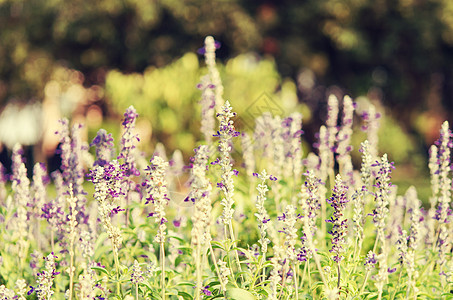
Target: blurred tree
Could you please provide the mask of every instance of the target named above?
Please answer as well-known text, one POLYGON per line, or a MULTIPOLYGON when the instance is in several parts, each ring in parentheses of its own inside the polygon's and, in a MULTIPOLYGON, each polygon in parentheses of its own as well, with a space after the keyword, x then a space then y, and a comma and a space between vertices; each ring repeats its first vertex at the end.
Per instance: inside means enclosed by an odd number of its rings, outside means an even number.
MULTIPOLYGON (((42 99, 44 86, 55 68, 63 66, 79 70, 86 76, 85 84, 104 84, 106 70, 115 68, 127 72, 142 72, 150 65, 161 67, 168 64, 188 51, 194 51, 201 46, 205 35, 214 35, 223 45, 219 52, 221 58, 233 57, 240 53, 254 51, 262 55, 274 55, 280 74, 296 78, 305 68, 312 71, 315 84, 327 86, 334 84, 347 88, 354 97, 370 93, 381 98, 408 127, 414 124, 415 116, 426 110, 440 119, 448 117, 443 108, 453 109, 453 2, 449 0, 308 0, 304 1, 270 0, 259 2, 240 0, 211 1, 193 0, 102 0, 98 1, 78 0, 71 1, 57 0, 0 0, 0 104, 12 98, 27 100, 35 97, 42 99)), ((302 90, 301 99, 306 97, 302 90)))
POLYGON ((98 1, 80 0, 72 1, 56 0, 52 1, 42 0, 30 1, 0 0, 0 81, 0 104, 13 97, 26 100, 34 97, 43 98, 43 88, 54 68, 62 64, 81 71, 86 75, 86 84, 102 83, 104 79, 105 69, 117 68, 127 72, 140 72, 150 65, 161 66, 166 65, 189 50, 194 51, 202 45, 204 37, 211 34, 225 42, 223 57, 232 53, 245 52, 258 47, 260 39, 256 25, 250 15, 246 13, 239 3, 172 0, 153 1, 149 0, 104 0, 98 1))
MULTIPOLYGON (((303 68, 310 68, 318 78, 318 83, 329 86, 335 84, 347 88, 353 96, 364 95, 371 91, 376 92, 407 127, 414 125, 415 115, 432 108, 430 103, 433 96, 432 89, 440 87, 441 91, 437 95, 447 108, 452 109, 453 87, 452 69, 453 61, 453 2, 448 0, 325 0, 313 1, 271 1, 248 8, 255 13, 263 36, 262 52, 274 54, 281 73, 295 76, 303 68)), ((450 117, 444 114, 440 119, 450 117)))

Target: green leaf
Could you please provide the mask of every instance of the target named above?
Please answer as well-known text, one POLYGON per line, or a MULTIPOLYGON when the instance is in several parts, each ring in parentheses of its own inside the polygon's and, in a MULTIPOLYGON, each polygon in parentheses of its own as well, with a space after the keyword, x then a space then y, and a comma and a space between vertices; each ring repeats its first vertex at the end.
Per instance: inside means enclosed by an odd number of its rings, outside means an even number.
POLYGON ((224 246, 220 243, 216 241, 211 241, 212 247, 214 249, 219 248, 217 249, 221 249, 225 251, 225 250, 224 246))
POLYGON ((179 291, 178 294, 179 297, 180 295, 183 299, 192 300, 193 298, 193 296, 185 292, 181 291, 179 291))
POLYGON ((177 286, 191 286, 191 287, 195 286, 195 283, 193 282, 181 282, 177 283, 177 286))
POLYGON ((104 268, 99 267, 95 266, 92 266, 91 269, 99 271, 107 275, 108 276, 110 276, 108 271, 104 268))
POLYGON ((226 296, 228 299, 235 300, 256 300, 256 298, 254 295, 247 291, 243 289, 237 288, 228 288, 226 292, 226 296))
POLYGON ((212 281, 207 284, 208 285, 211 287, 215 287, 220 286, 220 282, 218 281, 212 281))

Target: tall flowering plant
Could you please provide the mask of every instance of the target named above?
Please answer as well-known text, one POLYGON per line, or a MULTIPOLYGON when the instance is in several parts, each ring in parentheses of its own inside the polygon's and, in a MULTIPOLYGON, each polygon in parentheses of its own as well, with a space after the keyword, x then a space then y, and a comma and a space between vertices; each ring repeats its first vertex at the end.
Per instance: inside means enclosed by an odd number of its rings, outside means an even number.
MULTIPOLYGON (((232 160, 231 156, 232 146, 232 138, 239 136, 239 132, 236 132, 232 118, 236 116, 236 113, 232 112, 232 108, 229 102, 226 100, 221 112, 216 115, 219 121, 219 129, 215 137, 219 137, 219 148, 220 158, 216 161, 221 167, 221 182, 217 183, 217 185, 223 193, 224 198, 221 201, 221 205, 224 206, 222 215, 220 219, 224 226, 225 237, 229 236, 233 242, 235 239, 232 221, 234 211, 233 207, 234 203, 234 185, 233 176, 238 175, 238 171, 232 168, 232 160)), ((241 268, 237 251, 236 254, 236 260, 239 270, 241 268)))
MULTIPOLYGON (((131 190, 135 190, 136 186, 134 184, 133 177, 141 175, 136 166, 136 160, 135 155, 136 147, 135 143, 139 141, 138 135, 134 132, 136 120, 138 116, 134 107, 130 106, 124 114, 124 119, 122 123, 123 128, 123 132, 120 143, 121 147, 120 152, 117 158, 121 165, 121 169, 123 173, 122 182, 122 190, 125 195, 126 205, 126 213, 125 215, 126 225, 128 224, 129 214, 129 208, 130 194, 131 190)), ((107 147, 110 141, 109 137, 107 135, 105 143, 107 147)))
POLYGON ((117 278, 117 294, 121 295, 121 289, 119 280, 120 274, 118 255, 119 248, 121 247, 122 241, 121 229, 113 225, 112 218, 121 211, 125 209, 121 209, 118 203, 120 198, 123 194, 122 189, 123 172, 118 161, 115 160, 102 166, 98 165, 93 167, 89 175, 95 189, 93 197, 97 201, 99 218, 111 241, 112 245, 115 262, 117 278))
POLYGON ((341 287, 340 286, 341 275, 340 268, 340 264, 344 257, 342 254, 344 252, 345 238, 347 231, 347 220, 343 216, 346 205, 349 201, 347 194, 348 186, 345 185, 340 174, 338 174, 335 181, 335 185, 332 192, 332 196, 326 201, 330 203, 334 211, 330 219, 325 221, 332 224, 332 230, 328 232, 332 235, 331 243, 332 241, 332 247, 329 251, 334 254, 332 258, 337 264, 337 269, 338 275, 337 288, 341 287))
POLYGON ((162 299, 165 299, 165 251, 164 246, 166 235, 166 223, 168 222, 166 218, 165 208, 169 200, 168 196, 167 183, 165 176, 169 163, 159 156, 155 155, 151 160, 151 164, 145 169, 147 198, 145 204, 153 203, 154 211, 148 215, 154 217, 158 227, 154 240, 154 242, 160 244, 161 279, 161 289, 162 299))
POLYGON ((13 172, 12 177, 12 185, 11 187, 14 193, 14 201, 16 204, 17 209, 13 223, 14 233, 12 238, 16 245, 19 261, 19 266, 22 270, 24 266, 25 260, 25 255, 28 251, 29 244, 28 240, 28 231, 29 223, 28 225, 27 207, 30 201, 30 181, 27 176, 27 170, 23 161, 22 153, 22 148, 19 144, 15 144, 13 151, 12 160, 13 160, 12 165, 13 172))

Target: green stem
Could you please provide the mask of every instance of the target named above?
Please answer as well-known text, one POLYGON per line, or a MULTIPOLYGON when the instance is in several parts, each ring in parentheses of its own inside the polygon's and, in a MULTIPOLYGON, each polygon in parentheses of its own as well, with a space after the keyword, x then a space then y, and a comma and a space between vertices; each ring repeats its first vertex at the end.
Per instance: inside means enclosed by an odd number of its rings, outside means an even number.
POLYGON ((121 296, 121 292, 119 268, 118 250, 116 246, 114 241, 112 239, 114 257, 116 270, 117 284, 117 294, 120 298, 121 296))
POLYGON ((286 270, 288 265, 288 261, 287 260, 285 264, 282 268, 282 285, 279 296, 278 295, 278 299, 280 299, 283 293, 283 291, 285 288, 285 283, 287 282, 285 282, 287 270, 286 270))
MULTIPOLYGON (((260 276, 259 273, 260 275, 262 263, 266 259, 262 257, 259 262, 258 266, 252 281, 251 282, 251 286, 250 284, 252 291, 255 286, 256 281, 257 281, 260 276)), ((262 275, 264 279, 265 277, 265 273, 264 271, 262 275)))
POLYGON ((201 244, 199 243, 197 244, 196 255, 196 273, 197 281, 195 299, 199 300, 201 295, 200 296, 200 291, 202 286, 202 282, 201 265, 201 244))
MULTIPOLYGON (((311 275, 311 271, 310 264, 308 264, 307 270, 308 282, 309 290, 311 290, 312 288, 311 275)), ((312 298, 315 299, 315 292, 313 289, 312 293, 312 298)), ((308 263, 308 260, 307 261, 308 263)))
POLYGON ((366 285, 368 278, 370 274, 370 272, 368 269, 366 272, 365 278, 360 290, 359 295, 362 295, 366 285))
POLYGON ((74 242, 71 238, 70 251, 70 265, 69 274, 70 278, 69 295, 69 300, 72 300, 73 289, 74 279, 74 269, 73 271, 74 265, 74 246, 73 244, 74 242))
POLYGON ((54 250, 55 247, 54 244, 54 232, 52 228, 51 231, 51 246, 52 252, 56 253, 55 252, 55 248, 54 250))
MULTIPOLYGON (((233 247, 235 248, 237 247, 233 230, 232 221, 230 221, 229 226, 230 236, 233 243, 233 247)), ((240 272, 242 271, 240 262, 238 252, 237 250, 234 250, 235 254, 235 257, 238 268, 238 272, 240 272)), ((241 277, 242 279, 242 274, 241 277)))
POLYGON ((217 264, 217 259, 216 261, 215 255, 213 250, 212 245, 210 242, 209 245, 211 255, 219 280, 222 290, 225 294, 226 290, 226 287, 224 282, 222 281, 220 271, 217 264))
POLYGON ((354 255, 353 259, 354 263, 354 267, 352 273, 353 274, 355 273, 358 263, 360 256, 361 249, 362 247, 362 241, 364 240, 358 237, 357 240, 355 247, 356 247, 358 243, 358 249, 356 254, 355 250, 356 252, 356 248, 354 251, 354 255))
POLYGON ((340 267, 340 263, 338 261, 337 266, 337 271, 338 275, 337 288, 340 289, 341 273, 340 267))
POLYGON ((160 244, 160 250, 161 268, 161 295, 163 300, 167 298, 165 298, 166 293, 165 288, 165 255, 164 244, 162 241, 160 244))
MULTIPOLYGON (((396 287, 395 286, 395 290, 391 298, 389 299, 392 300, 396 297, 395 296, 399 289, 399 286, 402 275, 402 267, 399 274, 399 276, 396 287)), ((408 284, 408 288, 410 285, 411 284, 408 284)))
MULTIPOLYGON (((370 270, 367 270, 366 273, 364 281, 360 290, 359 296, 360 295, 363 293, 363 292, 367 282, 368 278, 370 274, 370 270)), ((375 253, 375 251, 376 251, 379 238, 379 233, 378 235, 377 233, 376 238, 373 249, 373 253, 375 253)))
POLYGON ((312 249, 313 256, 318 270, 325 288, 327 291, 329 288, 329 287, 327 282, 324 276, 324 273, 321 266, 320 261, 318 254, 317 254, 315 249, 312 249))
POLYGON ((296 296, 296 300, 298 300, 298 288, 297 271, 298 267, 297 270, 294 263, 293 266, 294 280, 295 290, 296 296))
POLYGON ((303 285, 305 280, 305 277, 308 265, 308 258, 307 261, 305 263, 303 272, 301 282, 301 289, 303 285))
POLYGON ((136 300, 140 299, 138 297, 138 283, 135 283, 135 288, 136 296, 136 300))

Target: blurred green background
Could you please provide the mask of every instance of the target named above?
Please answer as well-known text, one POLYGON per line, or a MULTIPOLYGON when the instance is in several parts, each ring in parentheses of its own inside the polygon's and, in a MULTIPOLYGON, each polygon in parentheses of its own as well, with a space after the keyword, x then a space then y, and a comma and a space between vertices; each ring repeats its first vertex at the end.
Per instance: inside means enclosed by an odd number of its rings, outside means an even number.
MULTIPOLYGON (((121 114, 130 105, 134 105, 140 115, 137 126, 142 139, 141 148, 151 152, 157 140, 163 142, 170 151, 180 147, 188 156, 199 138, 199 109, 196 104, 201 97, 196 85, 206 70, 202 55, 195 54, 207 35, 213 35, 221 44, 218 54, 218 65, 225 87, 224 99, 229 99, 240 116, 244 115, 250 104, 265 93, 286 112, 298 110, 304 113, 304 128, 308 143, 314 142, 314 134, 325 120, 327 96, 331 92, 341 97, 345 94, 373 104, 386 116, 381 119, 380 150, 387 153, 401 167, 396 179, 426 175, 426 156, 429 145, 436 139, 442 120, 453 120, 453 0, 343 0, 263 1, 107 0, 32 0, 0 0, 0 139, 4 153, 16 141, 32 146, 35 160, 48 160, 59 142, 53 134, 57 118, 67 117, 86 124, 86 137, 89 141, 100 127, 104 127, 118 139, 121 114)), ((363 137, 359 134, 354 140, 356 147, 363 137)))

